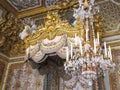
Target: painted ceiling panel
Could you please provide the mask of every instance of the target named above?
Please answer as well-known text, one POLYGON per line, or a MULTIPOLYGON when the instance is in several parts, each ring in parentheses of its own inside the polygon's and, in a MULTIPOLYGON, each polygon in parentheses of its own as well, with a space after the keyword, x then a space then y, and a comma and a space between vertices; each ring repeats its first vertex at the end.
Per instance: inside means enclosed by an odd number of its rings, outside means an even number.
POLYGON ((112 31, 116 30, 116 29, 120 22, 120 7, 111 1, 109 1, 100 5, 100 15, 104 20, 103 24, 103 28, 105 32, 112 31))
POLYGON ((69 2, 69 0, 7 0, 8 4, 9 3, 19 12, 27 10, 38 7, 42 6, 47 7, 51 7, 51 6, 60 4, 64 1, 69 2))
POLYGON ((16 10, 20 12, 21 11, 27 10, 33 8, 37 7, 42 5, 42 0, 7 0, 16 10))

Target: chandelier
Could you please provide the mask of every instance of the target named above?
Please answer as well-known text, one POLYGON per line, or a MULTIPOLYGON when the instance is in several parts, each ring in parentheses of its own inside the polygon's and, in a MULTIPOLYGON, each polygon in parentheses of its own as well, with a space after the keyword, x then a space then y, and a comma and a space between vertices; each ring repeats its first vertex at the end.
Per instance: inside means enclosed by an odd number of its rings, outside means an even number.
POLYGON ((106 42, 104 42, 104 50, 102 50, 102 47, 100 43, 100 39, 99 32, 95 33, 94 26, 94 15, 99 12, 99 7, 94 5, 94 1, 96 0, 79 0, 79 7, 78 9, 74 9, 74 13, 73 16, 75 17, 76 21, 73 23, 76 24, 79 17, 81 22, 84 25, 85 37, 80 37, 75 34, 75 43, 72 43, 70 47, 71 48, 67 47, 66 52, 66 62, 64 64, 65 69, 66 73, 67 73, 74 76, 75 75, 80 75, 88 79, 94 79, 102 75, 104 75, 105 71, 114 69, 115 65, 112 60, 112 56, 111 49, 110 45, 107 49, 106 42), (92 38, 90 38, 90 30, 92 33, 92 38))
MULTIPOLYGON (((105 71, 113 71, 115 66, 115 65, 112 59, 111 47, 110 46, 108 47, 106 46, 106 42, 104 42, 104 48, 103 50, 101 45, 99 33, 94 26, 95 26, 95 20, 94 18, 95 14, 99 12, 99 7, 94 5, 94 0, 77 0, 79 1, 79 5, 78 9, 74 9, 73 17, 75 18, 73 25, 69 24, 66 20, 61 20, 60 15, 59 16, 57 12, 51 12, 53 13, 48 12, 47 16, 44 19, 44 24, 41 25, 37 27, 33 22, 31 25, 25 25, 24 29, 20 34, 21 39, 24 40, 26 47, 26 58, 32 58, 33 61, 37 63, 41 63, 42 62, 49 56, 57 55, 63 59, 67 59, 66 60, 64 64, 64 69, 67 74, 74 76, 74 75, 83 76, 83 77, 91 80, 96 78, 102 75, 104 75, 105 71)), ((98 29, 100 28, 99 26, 98 29)))

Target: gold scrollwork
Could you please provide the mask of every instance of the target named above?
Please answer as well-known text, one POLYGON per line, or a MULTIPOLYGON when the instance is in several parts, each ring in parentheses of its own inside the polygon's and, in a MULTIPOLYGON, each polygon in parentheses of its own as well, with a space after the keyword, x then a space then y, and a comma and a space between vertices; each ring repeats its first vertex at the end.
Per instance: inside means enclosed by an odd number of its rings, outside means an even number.
MULTIPOLYGON (((39 41, 47 38, 47 39, 51 40, 55 38, 57 36, 61 36, 65 34, 69 37, 74 37, 75 33, 79 36, 83 37, 85 36, 84 32, 85 33, 84 27, 86 27, 81 23, 80 18, 79 16, 77 19, 77 23, 74 25, 69 24, 66 20, 61 20, 60 15, 58 15, 58 12, 48 12, 48 13, 45 19, 44 20, 45 25, 44 23, 44 25, 40 25, 38 28, 38 30, 36 30, 34 34, 31 34, 28 29, 28 35, 24 40, 24 41, 26 45, 26 47, 29 47, 29 45, 34 45, 39 41)), ((95 28, 99 31, 101 31, 101 27, 100 29, 101 26, 100 24, 101 24, 99 21, 99 16, 96 16, 95 23, 95 28)))

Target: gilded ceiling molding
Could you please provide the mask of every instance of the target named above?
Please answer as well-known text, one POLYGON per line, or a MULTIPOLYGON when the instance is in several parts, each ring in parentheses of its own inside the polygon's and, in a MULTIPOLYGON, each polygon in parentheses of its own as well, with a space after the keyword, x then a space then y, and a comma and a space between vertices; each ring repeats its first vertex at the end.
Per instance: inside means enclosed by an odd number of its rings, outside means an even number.
POLYGON ((104 33, 103 36, 104 38, 107 37, 111 36, 120 35, 120 23, 119 23, 116 28, 115 30, 110 30, 106 32, 108 33, 104 33))
MULTIPOLYGON (((114 50, 116 46, 120 46, 120 40, 119 42, 109 43, 108 42, 106 43, 112 47, 112 50, 113 48, 114 50)), ((115 49, 119 49, 118 47, 115 49)))
POLYGON ((7 63, 9 59, 9 57, 1 53, 0 54, 0 59, 4 59, 7 63))
POLYGON ((9 57, 1 53, 0 54, 0 59, 4 59, 6 62, 10 63, 11 62, 15 62, 24 61, 25 57, 25 56, 12 57, 9 57))
POLYGON ((120 35, 114 35, 116 36, 103 37, 102 41, 108 42, 106 43, 111 45, 110 46, 116 47, 114 46, 120 46, 120 42, 119 44, 120 40, 120 35))
MULTIPOLYGON (((45 1, 42 2, 43 5, 42 5, 38 7, 36 7, 26 10, 20 12, 15 9, 12 5, 5 0, 2 0, 0 3, 5 9, 11 12, 16 16, 14 17, 23 18, 29 16, 35 15, 47 12, 48 11, 57 10, 66 9, 75 5, 79 3, 75 0, 71 0, 69 3, 63 2, 62 4, 58 5, 54 5, 50 7, 46 8, 48 7, 45 7, 44 3, 45 5, 45 1)), ((106 2, 110 0, 105 0, 103 1, 97 1, 97 4, 101 4, 106 2)))
POLYGON ((120 31, 120 23, 119 23, 116 28, 117 29, 108 31, 106 32, 111 32, 111 33, 120 31))
POLYGON ((106 43, 111 46, 113 50, 114 49, 120 49, 120 35, 112 35, 114 36, 103 37, 102 41, 104 42, 108 42, 106 43))
POLYGON ((35 15, 48 12, 48 11, 52 11, 57 10, 66 9, 71 7, 77 3, 77 1, 76 0, 72 0, 69 4, 64 4, 64 3, 60 5, 55 5, 48 8, 44 7, 39 7, 32 9, 21 12, 18 14, 18 18, 23 18, 23 17, 35 15))
POLYGON ((102 37, 107 37, 111 36, 120 35, 120 28, 118 31, 114 32, 112 32, 104 33, 102 37))
POLYGON ((72 0, 69 4, 65 3, 63 3, 59 5, 54 5, 48 8, 47 8, 43 6, 41 7, 42 6, 38 7, 28 10, 24 10, 26 11, 18 12, 11 4, 10 6, 10 2, 9 4, 6 0, 2 0, 0 3, 0 5, 1 5, 7 10, 13 13, 15 17, 21 18, 34 15, 44 13, 48 11, 57 10, 66 9, 76 4, 78 2, 76 0, 72 0))
POLYGON ((1 6, 8 11, 14 14, 15 17, 19 16, 18 15, 17 9, 16 11, 15 8, 14 8, 5 0, 0 0, 0 6, 1 6))
POLYGON ((120 35, 114 35, 116 36, 105 37, 104 36, 102 40, 105 41, 111 41, 116 40, 120 40, 120 35))

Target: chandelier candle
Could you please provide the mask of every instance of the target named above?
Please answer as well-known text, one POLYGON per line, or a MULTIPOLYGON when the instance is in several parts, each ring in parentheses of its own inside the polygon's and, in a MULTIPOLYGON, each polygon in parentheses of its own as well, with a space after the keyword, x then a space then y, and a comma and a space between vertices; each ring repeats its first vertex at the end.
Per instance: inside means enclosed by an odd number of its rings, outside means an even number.
POLYGON ((96 39, 94 37, 94 52, 96 56, 96 39))
POLYGON ((69 60, 69 50, 67 46, 66 48, 66 57, 67 63, 69 60))
POLYGON ((107 53, 106 42, 104 42, 104 48, 105 58, 107 58, 107 53))
POLYGON ((71 42, 71 59, 73 55, 73 46, 71 42))
POLYGON ((88 24, 88 17, 86 20, 86 41, 90 40, 89 39, 88 36, 89 31, 88 24))
POLYGON ((109 45, 109 50, 108 51, 109 55, 107 55, 111 58, 109 59, 112 59, 111 47, 109 45))
POLYGON ((99 32, 97 32, 97 40, 98 44, 97 42, 98 46, 100 44, 99 39, 99 32))
POLYGON ((81 54, 81 57, 83 53, 82 46, 82 42, 80 37, 79 41, 80 45, 79 46, 81 54))

